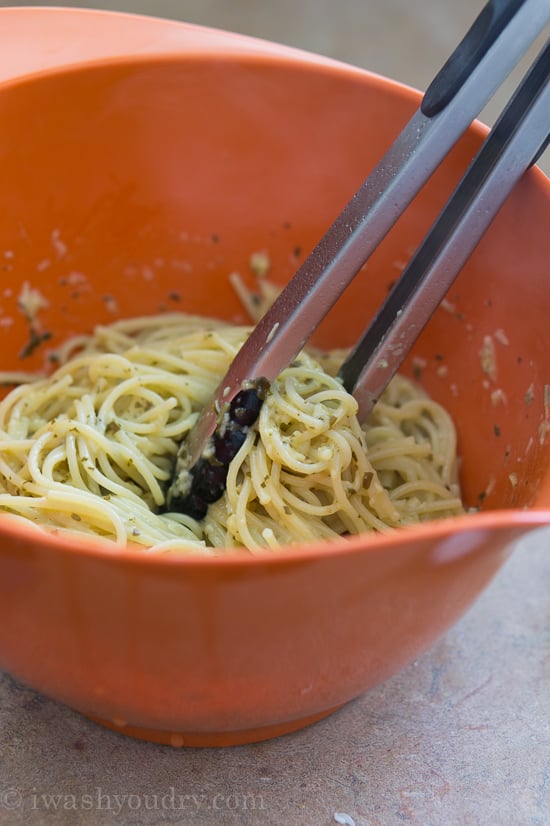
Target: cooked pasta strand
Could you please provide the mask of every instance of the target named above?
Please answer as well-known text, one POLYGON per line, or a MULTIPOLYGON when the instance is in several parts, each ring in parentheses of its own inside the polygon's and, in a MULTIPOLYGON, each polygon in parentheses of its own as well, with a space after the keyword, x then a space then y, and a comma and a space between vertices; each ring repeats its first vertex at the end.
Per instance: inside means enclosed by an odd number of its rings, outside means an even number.
POLYGON ((49 377, 12 374, 14 387, 0 403, 0 509, 8 519, 25 519, 47 530, 95 535, 119 547, 130 546, 152 553, 219 553, 240 547, 254 553, 265 553, 283 544, 335 539, 342 534, 385 530, 423 520, 461 513, 462 509, 456 473, 456 434, 449 414, 405 378, 396 376, 364 426, 357 421, 357 403, 332 373, 342 355, 304 353, 273 382, 256 423, 230 467, 225 496, 211 506, 202 525, 182 514, 162 512, 177 450, 251 329, 195 316, 172 314, 125 320, 97 327, 92 335, 75 337, 57 351, 57 369, 49 377))

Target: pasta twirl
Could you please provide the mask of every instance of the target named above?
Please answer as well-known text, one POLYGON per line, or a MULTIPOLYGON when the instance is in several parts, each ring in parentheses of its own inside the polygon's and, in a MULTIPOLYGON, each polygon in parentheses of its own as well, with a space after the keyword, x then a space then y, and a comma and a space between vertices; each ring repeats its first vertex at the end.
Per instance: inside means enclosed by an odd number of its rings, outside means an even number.
POLYGON ((404 377, 396 377, 363 427, 356 418, 357 404, 334 375, 337 359, 303 352, 271 386, 259 418, 230 467, 225 495, 213 505, 201 523, 178 513, 164 513, 165 494, 179 445, 248 334, 249 328, 181 314, 127 320, 96 328, 93 335, 71 339, 58 353, 59 365, 52 375, 15 387, 0 404, 0 509, 50 530, 78 532, 99 536, 123 546, 131 543, 149 551, 210 553, 237 546, 255 551, 320 538, 333 539, 342 534, 388 529, 413 522, 462 512, 456 476, 456 437, 450 416, 404 377))

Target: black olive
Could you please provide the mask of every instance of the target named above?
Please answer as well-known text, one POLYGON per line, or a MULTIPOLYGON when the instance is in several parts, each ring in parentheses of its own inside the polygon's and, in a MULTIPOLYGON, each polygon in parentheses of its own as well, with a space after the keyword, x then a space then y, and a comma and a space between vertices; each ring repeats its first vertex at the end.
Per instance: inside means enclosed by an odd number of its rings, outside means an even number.
POLYGON ((255 422, 259 414, 263 402, 260 398, 256 389, 251 388, 242 390, 234 397, 230 404, 229 415, 232 421, 241 426, 249 426, 255 422))
POLYGON ((214 456, 202 456, 190 471, 191 481, 189 493, 172 497, 169 490, 166 510, 173 510, 186 514, 199 521, 206 516, 208 505, 220 499, 225 491, 228 467, 245 441, 250 426, 256 421, 269 388, 269 384, 266 379, 259 379, 250 387, 243 388, 233 399, 229 405, 227 414, 213 437, 214 456))
POLYGON ((214 450, 215 458, 226 467, 236 455, 246 438, 246 432, 236 429, 229 428, 224 431, 223 435, 215 434, 214 439, 214 450))
POLYGON ((186 496, 182 497, 175 496, 171 499, 167 510, 169 510, 185 514, 198 521, 202 520, 207 515, 208 505, 202 498, 192 492, 186 496))
POLYGON ((224 493, 227 474, 227 468, 220 464, 213 464, 208 459, 200 458, 192 471, 192 480, 191 493, 201 498, 204 502, 209 503, 217 501, 224 493))

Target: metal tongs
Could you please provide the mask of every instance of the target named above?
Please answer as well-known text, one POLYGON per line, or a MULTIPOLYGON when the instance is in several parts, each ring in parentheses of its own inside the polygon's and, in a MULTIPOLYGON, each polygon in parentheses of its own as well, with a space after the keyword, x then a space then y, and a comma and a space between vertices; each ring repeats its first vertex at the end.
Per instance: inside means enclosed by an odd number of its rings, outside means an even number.
MULTIPOLYGON (((416 113, 254 329, 178 452, 173 482, 167 495, 167 507, 202 519, 210 503, 223 494, 228 465, 244 440, 246 431, 259 412, 266 386, 291 362, 402 213, 550 20, 550 0, 490 0, 427 90, 416 113)), ((362 337, 339 370, 345 388, 357 398, 360 419, 365 418, 407 354, 517 181, 547 147, 550 133, 550 44, 548 40, 496 123, 466 173, 362 337)))

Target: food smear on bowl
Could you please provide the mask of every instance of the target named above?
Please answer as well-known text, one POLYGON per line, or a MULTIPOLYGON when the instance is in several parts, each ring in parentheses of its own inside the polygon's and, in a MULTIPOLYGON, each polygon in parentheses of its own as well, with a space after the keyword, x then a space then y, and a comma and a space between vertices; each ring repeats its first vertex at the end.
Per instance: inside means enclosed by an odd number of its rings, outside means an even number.
POLYGON ((129 546, 153 552, 214 553, 237 548, 260 552, 286 544, 335 539, 344 534, 379 531, 464 512, 457 477, 456 432, 449 414, 412 382, 401 376, 396 376, 365 423, 358 423, 356 402, 336 376, 343 352, 303 351, 268 388, 257 422, 249 428, 229 468, 225 492, 200 522, 165 506, 178 449, 252 328, 205 317, 176 313, 126 319, 96 327, 91 334, 71 338, 55 353, 55 371, 14 386, 0 404, 0 510, 48 530, 93 535, 120 546, 129 546))

